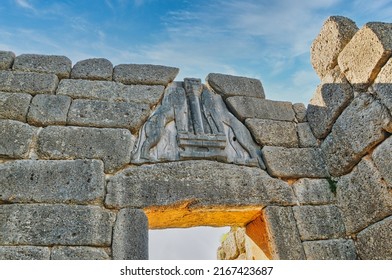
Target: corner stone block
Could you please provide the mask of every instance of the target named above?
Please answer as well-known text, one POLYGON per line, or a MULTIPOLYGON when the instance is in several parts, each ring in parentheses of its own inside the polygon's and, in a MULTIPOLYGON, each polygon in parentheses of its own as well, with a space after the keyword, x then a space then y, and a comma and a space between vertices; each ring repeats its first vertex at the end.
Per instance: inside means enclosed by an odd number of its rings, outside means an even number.
POLYGON ((142 210, 125 208, 120 210, 118 213, 113 233, 113 239, 112 252, 114 260, 144 260, 148 259, 148 219, 142 210))
POLYGON ((108 81, 112 80, 113 69, 113 65, 109 60, 102 58, 91 58, 93 59, 88 59, 77 62, 73 67, 71 73, 71 78, 74 79, 100 80, 108 80, 108 81))
POLYGON ((27 124, 16 121, 10 120, 0 120, 0 157, 13 158, 19 159, 24 158, 28 156, 30 146, 33 140, 33 136, 35 135, 36 128, 32 127, 27 124))
POLYGON ((303 245, 307 259, 310 260, 353 260, 357 259, 356 251, 355 246, 353 240, 347 239, 349 240, 341 239, 334 239, 330 240, 310 241, 303 242, 303 245))
POLYGON ((45 247, 31 246, 0 246, 0 260, 49 260, 50 256, 50 252, 49 248, 45 247))
POLYGON ((221 74, 214 73, 210 73, 206 78, 207 83, 219 94, 225 99, 231 96, 245 96, 252 97, 265 98, 265 93, 260 80, 256 79, 236 76, 221 74))
POLYGON ((126 164, 130 162, 131 152, 136 138, 127 129, 107 129, 74 127, 50 126, 43 129, 38 136, 38 148, 37 152, 41 159, 101 159, 104 163, 104 169, 106 173, 114 172, 126 164))
POLYGON ((331 189, 331 187, 328 181, 324 179, 316 179, 302 178, 297 181, 292 185, 294 192, 297 197, 300 204, 302 205, 306 205, 331 204, 336 202, 335 196, 331 189))
POLYGON ((11 92, 15 92, 28 93, 33 95, 38 94, 54 94, 56 90, 59 81, 57 76, 53 74, 32 73, 24 72, 4 71, 0 71, 0 91, 11 92))
POLYGON ((387 139, 376 148, 373 152, 372 157, 376 166, 384 180, 388 183, 390 188, 392 189, 392 137, 390 137, 387 139))
POLYGON ((28 94, 16 93, 10 93, 0 92, 0 119, 9 119, 18 121, 22 122, 26 122, 26 117, 29 109, 30 103, 32 96, 28 94))
POLYGON ((97 206, 65 205, 25 204, 9 204, 5 205, 0 205, 0 245, 26 245, 49 246, 53 245, 100 246, 111 246, 112 232, 115 216, 112 212, 103 209, 97 206))
POLYGON ((7 70, 11 69, 13 63, 15 58, 15 54, 13 52, 7 51, 0 51, 0 70, 7 70))
POLYGON ((55 95, 41 94, 37 94, 32 100, 27 118, 28 123, 38 126, 56 125, 65 125, 69 108, 71 104, 72 99, 67 96, 55 95))
POLYGON ((74 247, 72 246, 56 246, 52 248, 50 259, 53 260, 109 260, 110 258, 105 248, 99 248, 83 246, 74 247))
POLYGON ((178 73, 180 69, 174 67, 170 67, 158 65, 140 64, 121 64, 114 67, 113 74, 113 80, 125 84, 129 85, 133 84, 154 85, 161 85, 165 86, 174 80, 178 73))
POLYGON ((16 57, 13 66, 13 70, 17 71, 32 72, 37 72, 44 73, 53 74, 57 75, 59 79, 68 78, 70 74, 71 70, 72 63, 70 59, 64 56, 50 55, 25 54, 24 54, 23 54, 16 57))

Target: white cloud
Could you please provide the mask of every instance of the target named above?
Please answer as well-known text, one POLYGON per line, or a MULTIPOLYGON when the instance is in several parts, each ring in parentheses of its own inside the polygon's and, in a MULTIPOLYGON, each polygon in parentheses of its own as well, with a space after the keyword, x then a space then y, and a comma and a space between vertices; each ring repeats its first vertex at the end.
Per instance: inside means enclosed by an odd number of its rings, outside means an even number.
POLYGON ((35 10, 33 6, 29 1, 30 0, 15 0, 15 3, 19 6, 23 8, 28 9, 35 10))

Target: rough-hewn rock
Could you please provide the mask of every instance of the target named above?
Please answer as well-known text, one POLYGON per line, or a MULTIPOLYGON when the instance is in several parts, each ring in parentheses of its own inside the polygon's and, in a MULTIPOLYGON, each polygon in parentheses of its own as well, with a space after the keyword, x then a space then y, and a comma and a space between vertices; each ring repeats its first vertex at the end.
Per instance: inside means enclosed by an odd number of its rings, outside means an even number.
POLYGON ((23 123, 17 121, 9 120, 0 120, 0 157, 17 158, 23 158, 27 157, 32 140, 35 133, 35 128, 23 123))
POLYGON ((114 67, 113 76, 113 80, 126 84, 133 84, 156 85, 163 85, 165 86, 174 80, 178 73, 180 69, 174 67, 170 67, 158 65, 138 64, 121 64, 114 67))
POLYGON ((0 70, 7 70, 11 69, 13 63, 15 58, 15 54, 13 52, 7 51, 0 51, 0 70))
POLYGON ((91 58, 93 59, 88 59, 77 62, 73 67, 71 73, 71 78, 74 79, 103 80, 112 80, 113 69, 113 65, 109 60, 102 58, 91 58))
POLYGON ((49 260, 50 256, 50 252, 49 248, 45 247, 31 246, 0 246, 0 260, 49 260))
POLYGON ((0 119, 9 119, 24 122, 26 122, 26 118, 30 103, 32 97, 28 94, 16 93, 10 93, 0 92, 0 119))
POLYGON ((391 114, 392 114, 392 58, 390 58, 378 75, 373 86, 375 93, 380 100, 388 109, 391 114))
POLYGON ((357 257, 354 242, 348 238, 348 240, 342 239, 333 239, 331 240, 309 241, 303 242, 304 251, 308 260, 355 260, 357 257))
POLYGON ((316 205, 319 204, 330 204, 335 202, 336 200, 335 196, 329 182, 324 179, 314 179, 302 178, 295 182, 292 186, 295 194, 298 200, 301 205, 306 204, 316 205))
POLYGON ((13 66, 13 70, 19 71, 30 72, 39 72, 44 73, 53 74, 57 75, 59 79, 68 78, 70 74, 71 70, 72 63, 70 59, 64 56, 50 55, 27 54, 23 54, 16 57, 13 66))
POLYGON ((104 183, 103 162, 96 160, 53 161, 29 160, 22 160, 5 163, 0 166, 0 201, 10 203, 30 202, 49 203, 86 203, 103 200, 105 194, 104 183))
POLYGON ((11 92, 17 92, 28 93, 33 95, 38 94, 53 94, 55 91, 58 84, 58 79, 56 75, 52 74, 33 73, 4 71, 0 71, 0 91, 11 92))
POLYGON ((104 248, 99 248, 83 246, 78 246, 74 247, 68 246, 56 246, 52 248, 50 259, 53 260, 106 260, 110 259, 109 255, 104 248))
POLYGON ((372 155, 372 157, 376 166, 384 180, 388 183, 390 188, 392 188, 392 137, 389 137, 375 149, 372 155))
POLYGON ((67 96, 55 95, 41 94, 37 94, 32 100, 27 118, 27 121, 31 124, 39 126, 56 125, 66 125, 68 111, 71 103, 71 98, 67 96))
POLYGON ((265 98, 264 90, 260 81, 261 80, 255 79, 242 77, 215 73, 210 73, 206 78, 207 83, 212 87, 214 91, 220 94, 225 99, 231 96, 245 96, 254 97, 265 98))
POLYGON ((307 123, 298 123, 297 126, 297 133, 298 137, 299 147, 302 148, 318 147, 318 141, 313 134, 311 129, 309 123, 305 122, 307 123))
POLYGON ((221 252, 220 259, 223 260, 232 260, 236 259, 239 255, 240 253, 236 239, 235 232, 231 229, 229 233, 227 233, 227 235, 221 245, 221 248, 219 248, 221 252))
POLYGON ((293 111, 294 109, 296 119, 298 123, 308 122, 307 121, 306 113, 307 109, 303 103, 294 103, 293 106, 293 111))
POLYGON ((284 178, 301 178, 305 177, 312 178, 324 178, 329 176, 320 150, 315 148, 289 148, 266 146, 262 150, 263 158, 268 171, 272 176, 284 178))
POLYGON ((332 70, 338 63, 338 56, 339 54, 358 30, 358 28, 354 22, 346 17, 338 16, 330 16, 325 22, 319 34, 313 42, 311 46, 311 62, 316 73, 322 78, 332 70))

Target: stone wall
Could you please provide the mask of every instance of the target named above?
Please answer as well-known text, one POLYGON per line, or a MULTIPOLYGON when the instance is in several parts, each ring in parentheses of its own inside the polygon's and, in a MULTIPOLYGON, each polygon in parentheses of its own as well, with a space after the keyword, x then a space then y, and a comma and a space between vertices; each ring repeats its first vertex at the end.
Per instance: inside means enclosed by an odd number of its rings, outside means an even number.
MULTIPOLYGON (((311 47, 311 61, 322 82, 308 106, 266 99, 261 82, 254 79, 213 73, 208 75, 204 85, 199 79, 186 79, 182 82, 173 82, 179 70, 173 67, 129 64, 113 66, 108 60, 99 58, 83 60, 73 65, 68 58, 61 56, 28 54, 16 56, 11 52, 0 52, 0 259, 148 259, 148 229, 207 225, 245 227, 247 238, 261 249, 264 256, 271 259, 392 259, 392 143, 392 85, 392 24, 370 23, 358 30, 354 22, 344 17, 330 17, 311 47)), ((223 251, 220 256, 229 256, 223 251)))

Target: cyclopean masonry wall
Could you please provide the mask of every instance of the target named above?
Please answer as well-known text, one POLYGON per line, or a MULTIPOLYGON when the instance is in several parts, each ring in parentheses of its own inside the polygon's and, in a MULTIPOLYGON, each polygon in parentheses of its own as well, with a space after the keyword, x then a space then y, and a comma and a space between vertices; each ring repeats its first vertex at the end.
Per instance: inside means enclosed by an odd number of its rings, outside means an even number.
MULTIPOLYGON (((165 66, 126 64, 114 66, 106 59, 88 59, 74 64, 64 56, 30 55, 15 56, 12 52, 0 52, 0 259, 148 259, 148 229, 199 226, 203 225, 243 227, 242 233, 231 233, 226 240, 241 235, 261 250, 256 254, 269 259, 392 259, 392 117, 392 23, 368 23, 359 30, 351 20, 341 17, 330 17, 325 23, 320 34, 312 44, 311 61, 322 81, 306 110, 304 105, 266 99, 261 82, 255 79, 219 74, 208 74, 205 85, 198 79, 189 78, 173 83, 179 69, 165 66)), ((222 249, 219 255, 225 259, 237 258, 244 250, 232 254, 222 249)))

